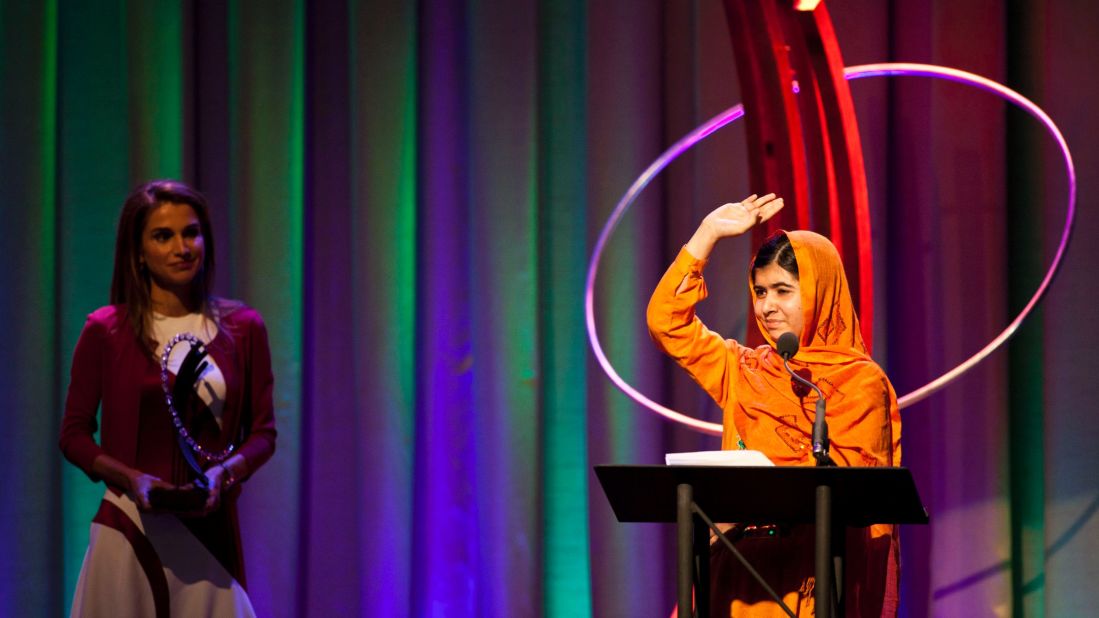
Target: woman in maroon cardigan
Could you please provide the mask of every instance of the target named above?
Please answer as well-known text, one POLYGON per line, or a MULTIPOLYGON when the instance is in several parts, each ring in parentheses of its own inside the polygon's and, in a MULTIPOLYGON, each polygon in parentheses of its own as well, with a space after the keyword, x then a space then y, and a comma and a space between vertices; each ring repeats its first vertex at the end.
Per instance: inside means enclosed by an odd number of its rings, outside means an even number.
POLYGON ((264 322, 256 311, 239 302, 214 298, 210 292, 215 269, 213 238, 205 197, 181 182, 160 180, 140 185, 125 201, 118 227, 110 304, 90 314, 75 349, 59 444, 66 458, 95 481, 105 481, 107 490, 92 524, 90 540, 74 598, 72 615, 254 615, 247 597, 235 503, 243 481, 273 455, 275 439, 270 354, 264 322), (206 350, 201 366, 179 369, 192 347, 206 350), (177 372, 183 385, 194 384, 185 397, 173 386, 177 372), (100 407, 100 443, 94 440, 100 407), (168 392, 175 394, 174 406, 167 403, 168 392))

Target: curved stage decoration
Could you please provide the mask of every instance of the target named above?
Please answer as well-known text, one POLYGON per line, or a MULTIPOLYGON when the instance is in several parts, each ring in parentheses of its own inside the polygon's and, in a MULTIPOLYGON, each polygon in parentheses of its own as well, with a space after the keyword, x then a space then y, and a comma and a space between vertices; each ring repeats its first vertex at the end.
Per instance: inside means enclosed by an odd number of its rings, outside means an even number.
MULTIPOLYGON (((843 71, 847 80, 886 76, 922 76, 962 83, 996 95, 1022 109, 1041 122, 1060 148, 1065 164, 1068 182, 1068 192, 1066 216, 1058 248, 1042 281, 1023 309, 1003 331, 976 353, 929 383, 899 398, 899 405, 903 409, 942 389, 989 356, 1013 335, 1046 293, 1060 267, 1070 239, 1074 222, 1077 186, 1074 164, 1065 139, 1053 120, 1038 106, 1022 95, 996 82, 975 74, 942 66, 912 63, 880 63, 848 67, 843 71)), ((642 172, 619 201, 598 236, 588 268, 585 289, 585 316, 590 345, 601 367, 615 385, 633 400, 665 418, 706 434, 721 435, 722 427, 719 423, 706 422, 668 408, 650 399, 625 381, 617 372, 604 353, 596 329, 594 311, 594 287, 600 261, 607 242, 625 213, 650 182, 673 161, 696 144, 723 127, 744 116, 744 107, 738 104, 718 114, 673 144, 642 172)))

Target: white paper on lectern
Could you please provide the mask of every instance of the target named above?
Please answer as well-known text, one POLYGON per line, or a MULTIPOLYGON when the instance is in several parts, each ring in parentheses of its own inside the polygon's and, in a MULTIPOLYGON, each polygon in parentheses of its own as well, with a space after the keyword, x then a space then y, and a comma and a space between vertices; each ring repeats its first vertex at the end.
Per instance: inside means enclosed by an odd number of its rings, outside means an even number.
POLYGON ((667 453, 665 457, 666 465, 673 466, 774 466, 773 462, 760 451, 748 450, 719 450, 678 453, 667 453))

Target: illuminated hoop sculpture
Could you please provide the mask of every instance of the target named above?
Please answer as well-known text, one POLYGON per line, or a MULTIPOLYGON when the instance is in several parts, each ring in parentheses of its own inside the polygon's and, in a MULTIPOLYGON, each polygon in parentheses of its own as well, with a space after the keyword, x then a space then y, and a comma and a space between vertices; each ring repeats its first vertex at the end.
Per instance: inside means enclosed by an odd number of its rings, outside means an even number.
MULTIPOLYGON (((1003 331, 980 350, 961 363, 927 384, 899 398, 898 403, 902 409, 927 397, 948 385, 987 357, 1011 337, 1044 296, 1060 267, 1069 242, 1074 222, 1077 184, 1074 166, 1069 148, 1058 127, 1042 109, 1022 95, 996 82, 975 74, 942 66, 912 63, 879 63, 849 67, 843 71, 847 80, 881 76, 917 76, 932 77, 974 86, 981 90, 992 93, 1022 109, 1040 121, 1059 146, 1064 159, 1068 181, 1068 193, 1066 217, 1059 244, 1050 266, 1036 291, 1022 310, 1003 331)), ((676 158, 705 138, 744 115, 743 105, 738 104, 718 114, 675 143, 643 171, 618 202, 596 241, 587 274, 585 289, 585 317, 590 344, 601 367, 615 385, 633 400, 665 418, 706 434, 721 435, 723 425, 697 419, 664 406, 650 399, 626 382, 616 371, 605 355, 596 330, 594 312, 594 285, 601 257, 607 242, 625 213, 648 184, 676 158)))

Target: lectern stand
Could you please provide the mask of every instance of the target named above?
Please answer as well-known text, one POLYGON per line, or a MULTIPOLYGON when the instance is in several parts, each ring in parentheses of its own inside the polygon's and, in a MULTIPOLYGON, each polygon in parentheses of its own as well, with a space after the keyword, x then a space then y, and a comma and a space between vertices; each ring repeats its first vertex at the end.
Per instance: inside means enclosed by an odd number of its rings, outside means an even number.
MULTIPOLYGON (((825 549, 816 559, 817 589, 833 579, 833 565, 843 554, 844 529, 849 526, 861 527, 877 523, 904 524, 927 524, 928 518, 908 469, 893 467, 766 467, 596 465, 595 471, 619 522, 677 522, 678 565, 677 574, 679 618, 691 617, 691 585, 697 584, 696 603, 700 617, 705 617, 708 603, 708 532, 704 524, 705 520, 751 524, 817 524, 817 550, 825 549)), ((830 612, 821 610, 818 595, 818 615, 828 616, 830 612)), ((835 607, 830 601, 822 605, 835 607)))

